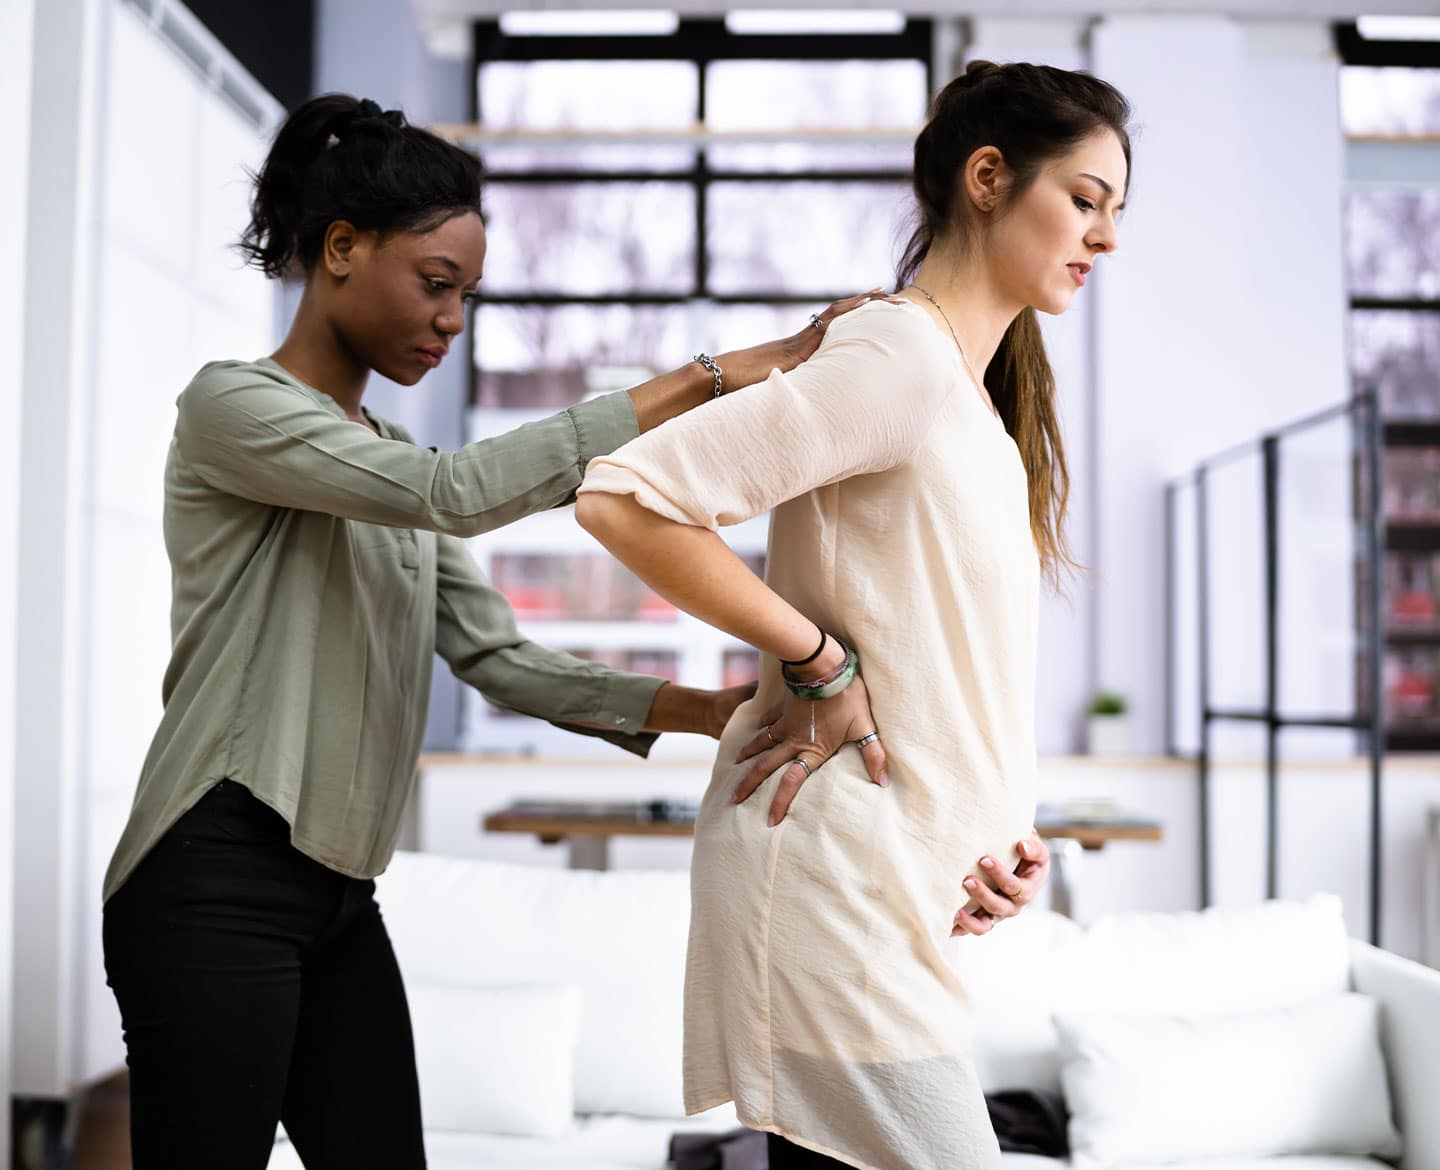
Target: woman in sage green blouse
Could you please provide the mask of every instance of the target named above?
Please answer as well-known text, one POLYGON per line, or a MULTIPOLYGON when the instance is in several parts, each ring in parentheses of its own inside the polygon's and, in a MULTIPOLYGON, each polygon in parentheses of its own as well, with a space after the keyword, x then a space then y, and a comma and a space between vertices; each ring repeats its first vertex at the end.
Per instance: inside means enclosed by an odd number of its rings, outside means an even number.
MULTIPOLYGON (((590 460, 704 401, 801 363, 818 345, 825 324, 868 298, 838 302, 795 337, 709 359, 452 453, 427 449, 361 405, 370 372, 412 386, 443 359, 484 266, 479 164, 472 156, 371 103, 333 94, 308 101, 286 120, 258 176, 242 251, 270 277, 304 277, 304 292, 288 337, 271 358, 209 363, 182 393, 165 475, 164 535, 172 567, 172 658, 163 683, 164 711, 105 883, 104 944, 107 975, 120 1007, 130 1069, 133 1166, 263 1170, 280 1120, 309 1168, 414 1170, 425 1165, 414 1058, 403 988, 370 881, 391 858, 421 743, 433 654, 494 702, 645 755, 656 733, 673 729, 717 736, 753 686, 708 693, 587 663, 522 638, 508 604, 475 569, 462 538, 571 501, 590 460)), ((1031 892, 1044 878, 1044 857, 1030 872, 1005 876, 1002 893, 1031 892)), ((995 917, 1015 912, 1014 901, 994 895, 995 917)))

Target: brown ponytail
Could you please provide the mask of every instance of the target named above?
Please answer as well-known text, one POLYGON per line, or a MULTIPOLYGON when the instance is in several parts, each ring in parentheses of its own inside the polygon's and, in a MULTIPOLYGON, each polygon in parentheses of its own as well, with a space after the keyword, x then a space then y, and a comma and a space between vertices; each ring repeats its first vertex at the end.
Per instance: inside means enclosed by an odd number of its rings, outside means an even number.
MULTIPOLYGON (((1020 63, 1000 65, 986 61, 971 61, 964 74, 951 81, 933 100, 928 120, 915 141, 913 179, 918 222, 906 245, 897 273, 897 290, 909 284, 940 233, 956 229, 967 243, 977 228, 963 200, 956 199, 964 164, 977 148, 996 146, 1015 179, 1005 197, 1010 202, 1022 194, 1044 166, 1099 129, 1109 128, 1119 137, 1128 170, 1131 156, 1128 103, 1114 87, 1085 73, 1020 63)), ((1056 406, 1056 384, 1033 308, 1026 308, 1012 321, 984 375, 985 386, 1019 450, 1028 476, 1031 529, 1046 578, 1057 588, 1064 573, 1076 567, 1067 547, 1065 527, 1070 482, 1056 406)))

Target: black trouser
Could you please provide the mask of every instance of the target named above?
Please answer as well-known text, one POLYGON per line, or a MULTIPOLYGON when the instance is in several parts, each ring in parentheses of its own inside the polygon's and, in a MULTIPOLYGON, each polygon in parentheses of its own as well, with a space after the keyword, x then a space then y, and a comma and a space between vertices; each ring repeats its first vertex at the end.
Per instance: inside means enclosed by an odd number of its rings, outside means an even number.
POLYGON ((768 1164, 770 1170, 829 1170, 833 1168, 849 1170, 848 1165, 835 1159, 789 1142, 778 1135, 771 1133, 767 1135, 768 1164))
POLYGON ((130 1075, 133 1170, 265 1170, 278 1121, 282 1122, 308 1170, 421 1170, 425 1165, 411 1024, 399 970, 374 897, 374 883, 341 876, 291 847, 287 822, 238 784, 222 781, 177 822, 104 907, 104 948, 107 977, 120 1006, 130 1075))

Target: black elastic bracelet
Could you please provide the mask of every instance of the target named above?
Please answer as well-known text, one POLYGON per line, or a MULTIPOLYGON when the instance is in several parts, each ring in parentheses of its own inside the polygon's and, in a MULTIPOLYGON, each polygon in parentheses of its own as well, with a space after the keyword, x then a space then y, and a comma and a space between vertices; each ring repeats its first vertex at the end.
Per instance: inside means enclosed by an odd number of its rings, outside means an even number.
POLYGON ((823 651, 829 636, 822 628, 817 626, 820 630, 821 640, 816 650, 809 657, 799 660, 779 660, 783 666, 793 667, 806 665, 818 658, 823 651))

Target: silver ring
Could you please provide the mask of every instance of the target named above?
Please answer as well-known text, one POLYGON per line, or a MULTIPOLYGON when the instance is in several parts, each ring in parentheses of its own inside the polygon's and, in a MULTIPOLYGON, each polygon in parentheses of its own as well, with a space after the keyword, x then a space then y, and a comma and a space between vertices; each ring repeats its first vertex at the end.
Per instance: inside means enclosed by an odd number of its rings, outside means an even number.
POLYGON ((778 746, 779 741, 777 741, 773 735, 770 726, 766 725, 761 728, 765 733, 773 746, 778 746))
POLYGON ((801 756, 796 756, 793 762, 800 764, 805 771, 807 779, 813 775, 813 770, 806 760, 801 756))
POLYGON ((810 317, 810 323, 815 327, 823 331, 825 327, 825 325, 821 317, 817 314, 812 314, 810 317))
POLYGON ((871 743, 878 742, 880 738, 878 732, 872 731, 855 741, 857 747, 863 748, 871 743))

